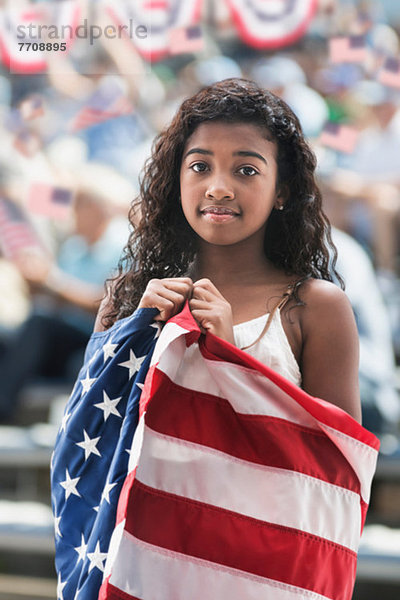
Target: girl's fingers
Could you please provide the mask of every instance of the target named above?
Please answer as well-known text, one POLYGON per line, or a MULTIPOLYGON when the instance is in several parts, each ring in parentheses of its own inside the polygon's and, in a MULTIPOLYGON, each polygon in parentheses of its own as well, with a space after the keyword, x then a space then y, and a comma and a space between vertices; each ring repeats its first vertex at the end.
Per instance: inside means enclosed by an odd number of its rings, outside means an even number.
POLYGON ((197 298, 201 298, 205 300, 210 301, 216 297, 223 299, 225 298, 222 295, 212 282, 208 279, 203 279, 196 281, 193 285, 193 290, 192 295, 197 298))
POLYGON ((153 295, 155 299, 160 306, 155 306, 158 308, 162 308, 170 306, 178 310, 182 307, 185 300, 186 299, 184 295, 168 289, 164 289, 160 291, 162 292, 157 292, 153 295))
POLYGON ((189 301, 189 307, 191 311, 196 310, 210 310, 211 307, 212 309, 212 304, 208 301, 205 299, 192 297, 189 301))
POLYGON ((157 308, 159 311, 159 315, 155 316, 155 320, 166 321, 173 316, 178 313, 184 301, 184 297, 176 295, 175 293, 173 299, 155 295, 148 301, 151 302, 153 308, 157 308))
POLYGON ((162 280, 159 280, 159 284, 168 289, 181 293, 187 294, 191 291, 193 284, 191 278, 167 278, 162 280))

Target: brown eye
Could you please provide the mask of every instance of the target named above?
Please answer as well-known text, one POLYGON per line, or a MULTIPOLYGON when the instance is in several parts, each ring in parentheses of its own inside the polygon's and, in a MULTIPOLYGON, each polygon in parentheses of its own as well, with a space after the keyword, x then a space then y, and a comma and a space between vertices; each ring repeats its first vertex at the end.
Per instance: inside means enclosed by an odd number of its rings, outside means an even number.
POLYGON ((246 176, 253 176, 258 174, 258 172, 253 167, 249 166, 244 166, 239 169, 239 171, 240 173, 246 176))
POLYGON ((199 173, 203 172, 207 170, 207 166, 206 163, 202 162, 198 162, 196 163, 192 164, 190 168, 197 173, 199 173))

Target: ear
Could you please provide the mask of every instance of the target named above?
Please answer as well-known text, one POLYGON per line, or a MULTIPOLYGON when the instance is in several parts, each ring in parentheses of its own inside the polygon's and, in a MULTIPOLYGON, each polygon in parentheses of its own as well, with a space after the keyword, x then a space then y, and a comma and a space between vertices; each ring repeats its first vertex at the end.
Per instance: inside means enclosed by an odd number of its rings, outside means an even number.
POLYGON ((275 209, 279 210, 283 210, 285 204, 289 196, 289 186, 286 184, 282 184, 277 188, 274 206, 275 209))

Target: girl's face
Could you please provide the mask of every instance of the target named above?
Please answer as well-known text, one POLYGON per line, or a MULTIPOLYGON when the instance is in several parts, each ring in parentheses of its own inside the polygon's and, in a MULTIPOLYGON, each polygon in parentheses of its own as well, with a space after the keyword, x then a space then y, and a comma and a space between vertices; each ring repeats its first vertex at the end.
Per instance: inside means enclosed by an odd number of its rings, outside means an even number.
POLYGON ((277 144, 266 139, 265 134, 258 126, 247 123, 234 123, 212 122, 200 124, 188 139, 184 149, 180 173, 181 201, 183 211, 188 222, 201 239, 211 244, 222 245, 232 245, 253 237, 258 243, 263 241, 266 223, 272 209, 282 203, 277 190, 277 144))

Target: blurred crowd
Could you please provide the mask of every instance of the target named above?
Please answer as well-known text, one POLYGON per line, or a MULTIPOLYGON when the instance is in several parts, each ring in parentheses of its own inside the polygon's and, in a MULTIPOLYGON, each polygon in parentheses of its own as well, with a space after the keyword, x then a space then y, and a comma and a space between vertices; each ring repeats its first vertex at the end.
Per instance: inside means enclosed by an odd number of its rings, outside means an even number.
MULTIPOLYGON (((241 40, 226 3, 210 0, 203 3, 202 26, 203 50, 170 54, 150 63, 128 40, 102 38, 90 46, 76 39, 67 54, 53 56, 42 73, 11 73, 6 65, 0 66, 0 195, 4 210, 16 209, 8 221, 29 225, 30 239, 17 247, 6 243, 7 230, 0 217, 0 248, 0 417, 5 421, 13 418, 23 386, 38 378, 74 381, 103 291, 103 281, 114 273, 129 232, 126 219, 131 200, 138 194, 139 176, 155 135, 168 123, 181 101, 203 86, 226 77, 249 77, 284 98, 297 114, 318 159, 318 179, 323 192, 325 210, 334 226, 333 239, 339 251, 338 270, 343 276, 355 313, 361 341, 360 377, 365 426, 379 433, 396 432, 400 417, 398 369, 400 354, 400 82, 385 84, 379 76, 387 59, 400 56, 400 6, 391 1, 321 0, 306 33, 291 45, 265 49, 255 48, 241 40), (354 59, 332 60, 328 41, 334 35, 363 36, 365 55, 354 59), (321 138, 327 121, 356 131, 357 139, 351 152, 338 150, 323 143, 321 138), (39 182, 51 200, 57 190, 71 191, 68 209, 56 216, 46 209, 33 191, 39 182)), ((96 3, 81 3, 86 11, 96 3)), ((106 17, 100 12, 96 17, 101 23, 106 17)))

